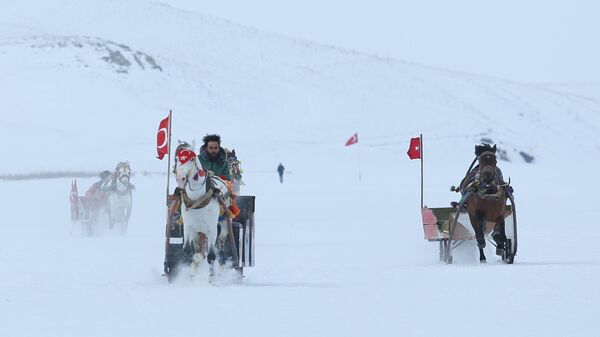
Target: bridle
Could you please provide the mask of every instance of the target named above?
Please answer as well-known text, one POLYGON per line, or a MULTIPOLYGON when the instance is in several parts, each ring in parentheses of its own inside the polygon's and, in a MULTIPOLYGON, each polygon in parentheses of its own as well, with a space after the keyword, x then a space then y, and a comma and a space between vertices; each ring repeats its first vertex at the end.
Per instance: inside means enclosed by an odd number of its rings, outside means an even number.
POLYGON ((484 178, 482 177, 486 176, 491 178, 485 183, 492 183, 496 175, 495 162, 496 164, 496 157, 495 152, 487 151, 482 153, 477 157, 479 164, 479 170, 480 178, 484 178), (485 159, 491 158, 489 161, 485 159))
POLYGON ((230 175, 235 177, 238 178, 241 176, 240 162, 237 158, 232 156, 228 161, 228 168, 230 175))
MULTIPOLYGON (((193 168, 189 170, 185 176, 185 181, 183 187, 183 191, 187 187, 190 191, 195 192, 201 189, 193 189, 190 183, 190 175, 194 172, 195 167, 195 172, 193 177, 191 179, 196 179, 197 176, 206 176, 201 186, 205 186, 206 191, 210 190, 213 186, 212 179, 210 179, 210 175, 205 172, 197 166, 196 158, 190 159, 193 163, 193 168)), ((179 161, 178 159, 175 159, 174 172, 177 172, 179 161)))
POLYGON ((132 173, 128 170, 124 172, 123 172, 119 170, 117 172, 118 179, 121 183, 125 184, 130 182, 131 174, 132 173), (125 182, 124 179, 124 178, 127 178, 125 182))

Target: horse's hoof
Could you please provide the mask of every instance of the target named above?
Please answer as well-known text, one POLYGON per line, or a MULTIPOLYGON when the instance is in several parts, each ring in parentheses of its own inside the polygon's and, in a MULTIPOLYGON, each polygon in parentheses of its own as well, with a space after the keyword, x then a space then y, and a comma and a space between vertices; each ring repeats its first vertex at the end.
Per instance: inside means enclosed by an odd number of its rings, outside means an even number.
POLYGON ((502 256, 504 251, 504 248, 500 246, 497 246, 496 249, 496 255, 498 256, 502 256))
POLYGON ((485 259, 481 260, 480 259, 480 264, 486 264, 487 262, 487 260, 485 259))

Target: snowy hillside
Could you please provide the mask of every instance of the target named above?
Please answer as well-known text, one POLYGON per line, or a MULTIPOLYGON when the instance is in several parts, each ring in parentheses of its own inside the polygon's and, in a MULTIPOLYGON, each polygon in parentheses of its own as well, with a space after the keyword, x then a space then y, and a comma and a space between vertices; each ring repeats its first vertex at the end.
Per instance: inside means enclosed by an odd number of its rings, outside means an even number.
MULTIPOLYGON (((42 150, 34 160, 13 163, 4 170, 86 169, 100 169, 108 164, 98 153, 129 159, 139 168, 155 170, 161 165, 150 156, 157 121, 171 109, 175 110, 174 135, 181 138, 200 137, 203 133, 218 130, 233 144, 243 147, 266 142, 277 148, 273 143, 305 141, 337 145, 356 130, 367 144, 399 143, 418 133, 440 140, 462 136, 468 145, 484 137, 502 144, 514 161, 522 150, 543 161, 553 153, 544 153, 544 143, 561 138, 585 147, 591 138, 597 140, 600 104, 580 97, 565 95, 533 86, 428 67, 397 60, 383 59, 269 34, 202 15, 147 1, 89 1, 84 4, 70 1, 49 4, 28 0, 13 4, 0 14, 0 74, 10 85, 1 93, 5 111, 0 126, 11 141, 42 150), (67 149, 75 141, 88 150, 73 157, 50 149, 67 149), (269 137, 258 131, 268 125, 269 137), (58 157, 61 166, 47 165, 58 157), (109 149, 112 143, 129 145, 109 149)), ((17 146, 9 148, 8 157, 16 156, 17 146)))
MULTIPOLYGON (((166 172, 166 162, 155 159, 157 123, 173 109, 173 139, 198 140, 207 133, 220 133, 227 148, 236 148, 245 171, 243 193, 257 196, 257 262, 240 285, 224 279, 217 288, 183 278, 171 286, 160 276, 164 256, 165 176, 136 174, 133 179, 136 186, 130 230, 124 237, 110 232, 88 239, 70 224, 68 197, 71 179, 2 181, 2 229, 0 240, 0 336, 161 336, 200 333, 253 336, 460 336, 484 333, 488 336, 558 336, 589 336, 595 331, 595 305, 600 299, 600 260, 594 238, 599 237, 594 199, 598 185, 594 179, 600 153, 600 101, 572 91, 480 76, 393 59, 386 59, 277 35, 153 1, 135 0, 43 1, 23 0, 4 5, 0 13, 1 134, 6 145, 0 174, 48 171, 98 171, 112 168, 119 160, 129 160, 134 171, 166 172), (488 246, 488 265, 478 265, 474 245, 465 244, 451 267, 438 263, 437 244, 424 242, 419 209, 419 163, 406 157, 409 138, 424 134, 425 204, 444 207, 458 197, 447 189, 460 181, 473 157, 473 145, 486 140, 498 144, 507 161, 499 162, 506 176, 512 179, 519 212, 519 251, 514 266, 501 264, 488 246), (274 169, 280 161, 287 169, 284 185, 278 182, 274 169), (342 146, 354 132, 359 132, 359 145, 342 146)), ((81 193, 96 180, 83 177, 78 181, 81 193)))
POLYGON ((548 89, 558 91, 564 93, 572 94, 577 96, 584 97, 590 100, 600 101, 600 83, 592 82, 585 82, 583 83, 542 83, 541 86, 548 89))

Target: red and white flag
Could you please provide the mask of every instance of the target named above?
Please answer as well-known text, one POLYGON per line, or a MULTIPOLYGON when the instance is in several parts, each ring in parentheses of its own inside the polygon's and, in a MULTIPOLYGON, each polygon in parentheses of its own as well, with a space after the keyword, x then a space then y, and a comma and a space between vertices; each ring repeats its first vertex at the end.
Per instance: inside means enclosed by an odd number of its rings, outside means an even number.
POLYGON ((167 117, 161 121, 159 125, 157 136, 157 149, 158 159, 162 160, 167 153, 168 155, 169 149, 169 139, 168 135, 169 131, 169 117, 167 117))
POLYGON ((78 196, 78 192, 76 179, 75 178, 72 182, 72 186, 70 194, 70 198, 69 198, 71 202, 77 202, 78 196))
POLYGON ((72 183, 72 186, 69 199, 70 200, 71 208, 71 218, 72 222, 77 221, 79 212, 78 207, 78 195, 77 182, 75 178, 72 183))
POLYGON ((407 152, 408 155, 411 160, 416 159, 420 159, 421 157, 421 142, 420 137, 416 137, 418 138, 411 138, 409 148, 407 152))
POLYGON ((345 144, 345 146, 349 146, 358 143, 358 135, 356 132, 345 144))

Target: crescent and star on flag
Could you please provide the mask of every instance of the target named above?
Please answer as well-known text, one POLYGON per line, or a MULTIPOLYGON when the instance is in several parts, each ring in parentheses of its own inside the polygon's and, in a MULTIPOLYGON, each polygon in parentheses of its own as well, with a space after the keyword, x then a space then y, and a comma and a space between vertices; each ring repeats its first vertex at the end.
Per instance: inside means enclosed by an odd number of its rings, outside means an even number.
POLYGON ((409 148, 407 152, 408 155, 411 160, 416 159, 421 159, 421 140, 420 136, 415 138, 411 138, 409 148))
POLYGON ((161 160, 163 159, 165 155, 169 152, 168 146, 169 140, 169 117, 166 117, 160 122, 157 134, 157 158, 161 160))
POLYGON ((182 165, 189 161, 190 160, 196 157, 196 154, 192 151, 185 149, 180 151, 179 151, 176 156, 180 164, 182 165))

